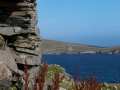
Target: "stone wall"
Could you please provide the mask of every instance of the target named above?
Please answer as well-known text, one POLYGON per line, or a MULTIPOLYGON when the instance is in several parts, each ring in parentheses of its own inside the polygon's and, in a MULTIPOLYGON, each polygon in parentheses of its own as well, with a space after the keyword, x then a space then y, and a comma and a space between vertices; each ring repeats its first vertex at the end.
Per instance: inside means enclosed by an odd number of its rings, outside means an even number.
MULTIPOLYGON (((7 46, 11 51, 12 56, 17 64, 18 68, 16 68, 22 72, 23 70, 24 61, 26 58, 27 62, 27 63, 29 67, 30 72, 31 70, 31 74, 30 78, 34 78, 38 73, 40 62, 41 64, 41 53, 40 46, 41 42, 40 35, 39 37, 40 32, 39 28, 36 28, 36 25, 38 21, 38 18, 36 8, 36 0, 0 0, 0 34, 4 39, 5 42, 7 42, 3 44, 7 46)), ((6 65, 9 64, 11 64, 9 67, 10 68, 12 64, 13 63, 7 62, 6 65)), ((14 68, 13 70, 10 71, 14 71, 14 68)), ((32 79, 32 80, 33 81, 35 79, 32 79)), ((18 73, 19 75, 19 72, 18 73)))

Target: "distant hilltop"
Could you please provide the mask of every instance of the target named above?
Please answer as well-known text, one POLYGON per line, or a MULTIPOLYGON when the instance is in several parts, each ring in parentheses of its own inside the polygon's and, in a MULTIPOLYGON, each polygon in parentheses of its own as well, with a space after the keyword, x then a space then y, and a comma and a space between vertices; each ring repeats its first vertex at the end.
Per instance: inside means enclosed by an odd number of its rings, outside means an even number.
POLYGON ((105 53, 110 54, 120 54, 120 46, 118 46, 111 48, 97 46, 89 45, 81 44, 66 42, 56 41, 52 40, 42 39, 42 48, 41 46, 42 50, 41 50, 43 54, 105 54, 103 53, 107 54, 105 53))

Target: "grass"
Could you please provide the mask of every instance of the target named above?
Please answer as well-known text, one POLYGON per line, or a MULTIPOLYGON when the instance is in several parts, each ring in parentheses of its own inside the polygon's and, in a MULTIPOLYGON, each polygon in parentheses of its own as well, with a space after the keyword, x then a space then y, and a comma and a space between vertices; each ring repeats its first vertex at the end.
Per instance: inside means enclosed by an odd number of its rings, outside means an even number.
POLYGON ((108 84, 109 86, 113 85, 117 86, 118 90, 120 90, 120 83, 110 83, 108 84))
POLYGON ((41 45, 42 51, 41 49, 42 53, 66 53, 66 49, 69 45, 72 46, 73 50, 73 52, 78 53, 78 52, 91 51, 97 51, 101 50, 105 52, 108 52, 112 50, 112 49, 119 48, 119 47, 112 48, 108 48, 96 46, 81 44, 72 43, 66 42, 56 41, 50 40, 42 39, 42 47, 41 45))

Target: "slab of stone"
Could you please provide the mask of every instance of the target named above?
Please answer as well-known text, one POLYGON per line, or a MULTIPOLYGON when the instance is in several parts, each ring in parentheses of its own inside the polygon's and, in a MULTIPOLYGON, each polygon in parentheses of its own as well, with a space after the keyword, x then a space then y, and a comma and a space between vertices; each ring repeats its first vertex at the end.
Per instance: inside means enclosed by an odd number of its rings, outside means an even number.
POLYGON ((41 57, 39 56, 30 55, 25 53, 19 53, 19 55, 17 57, 16 62, 19 64, 25 64, 24 60, 26 59, 28 65, 39 65, 41 61, 41 57))
POLYGON ((10 36, 18 34, 20 34, 21 30, 21 27, 0 27, 0 35, 10 36))
MULTIPOLYGON (((39 72, 41 70, 39 65, 37 66, 32 67, 32 66, 28 66, 28 68, 32 68, 28 70, 30 71, 30 76, 29 76, 29 85, 28 85, 28 88, 29 90, 33 90, 33 87, 34 87, 34 81, 35 81, 35 78, 37 79, 39 77, 39 72)), ((23 81, 23 86, 22 87, 23 89, 22 90, 24 90, 25 87, 25 83, 24 80, 22 80, 23 81)), ((24 79, 22 78, 22 79, 24 79)))
POLYGON ((14 46, 20 48, 24 48, 34 50, 36 49, 37 45, 33 44, 23 43, 18 44, 20 43, 14 43, 14 46))
POLYGON ((0 27, 10 27, 10 25, 6 24, 1 24, 0 22, 0 27))
POLYGON ((30 23, 30 18, 29 17, 25 17, 15 16, 1 15, 0 16, 0 22, 3 23, 15 23, 13 24, 18 23, 26 23, 24 22, 29 23, 30 23))
POLYGON ((30 11, 35 11, 35 8, 26 7, 22 7, 20 8, 5 8, 5 11, 27 11, 25 10, 30 11))
POLYGON ((10 49, 8 49, 10 48, 6 46, 5 49, 7 50, 0 50, 0 61, 3 62, 4 62, 4 64, 10 69, 8 70, 12 70, 10 71, 18 74, 19 74, 19 71, 16 63, 11 53, 12 53, 10 49))
POLYGON ((12 78, 12 74, 8 67, 7 67, 3 61, 0 61, 0 90, 9 90, 11 85, 12 78))
POLYGON ((31 35, 32 36, 28 36, 28 40, 33 41, 40 41, 40 37, 39 36, 35 36, 31 35))
MULTIPOLYGON (((41 69, 40 70, 40 66, 35 66, 28 71, 30 71, 29 82, 30 80, 29 86, 29 90, 34 90, 32 89, 34 85, 34 83, 35 78, 37 78, 39 77, 39 73, 41 69)), ((39 64, 40 64, 40 63, 39 62, 39 64)))
POLYGON ((14 47, 16 48, 16 52, 17 51, 25 53, 29 53, 28 54, 39 56, 38 55, 41 53, 35 49, 36 50, 26 49, 28 48, 24 48, 14 47))
POLYGON ((30 28, 30 27, 34 28, 37 23, 38 19, 37 15, 31 15, 31 19, 30 17, 25 17, 15 16, 1 15, 0 16, 0 23, 9 25, 15 27, 13 26, 17 27, 15 26, 26 28, 30 28))
POLYGON ((31 23, 31 26, 34 27, 35 27, 36 23, 37 25, 38 20, 38 16, 34 15, 36 14, 31 14, 31 21, 30 19, 31 23))
POLYGON ((16 38, 15 44, 16 43, 25 43, 35 45, 40 41, 41 41, 39 36, 35 36, 31 35, 29 36, 25 35, 21 36, 20 35, 16 37, 12 37, 15 38, 16 38))
POLYGON ((5 14, 13 16, 24 16, 28 15, 29 16, 36 13, 36 11, 17 11, 15 12, 5 12, 5 14))
POLYGON ((40 31, 39 28, 22 28, 21 32, 19 33, 24 34, 29 34, 38 35, 36 36, 40 35, 40 31))

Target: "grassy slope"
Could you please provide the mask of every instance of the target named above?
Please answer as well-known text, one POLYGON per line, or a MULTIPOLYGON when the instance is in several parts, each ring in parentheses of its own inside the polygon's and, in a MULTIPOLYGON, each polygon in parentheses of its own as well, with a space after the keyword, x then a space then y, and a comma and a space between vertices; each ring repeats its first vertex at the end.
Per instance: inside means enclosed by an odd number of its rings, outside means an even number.
POLYGON ((70 43, 66 42, 62 42, 58 41, 48 40, 42 39, 42 53, 65 53, 66 51, 66 47, 69 45, 71 45, 73 49, 73 52, 77 52, 90 51, 96 51, 101 50, 107 52, 111 50, 111 48, 107 48, 95 46, 80 44, 70 43))

